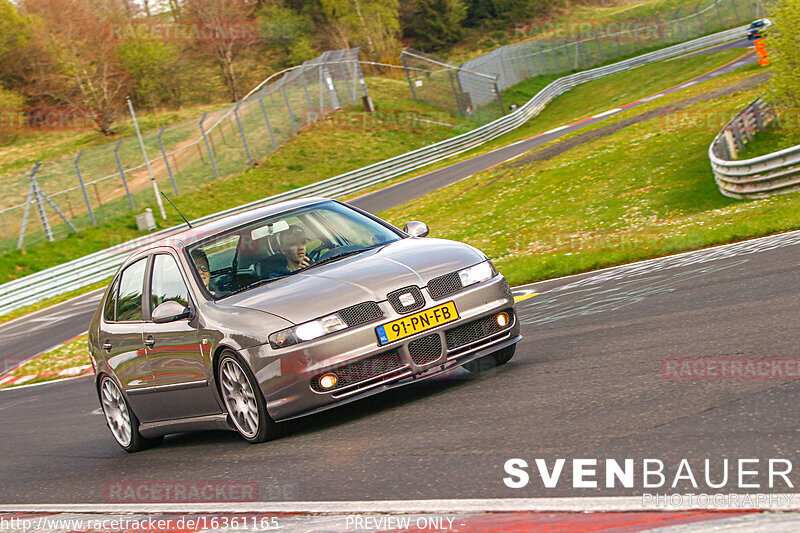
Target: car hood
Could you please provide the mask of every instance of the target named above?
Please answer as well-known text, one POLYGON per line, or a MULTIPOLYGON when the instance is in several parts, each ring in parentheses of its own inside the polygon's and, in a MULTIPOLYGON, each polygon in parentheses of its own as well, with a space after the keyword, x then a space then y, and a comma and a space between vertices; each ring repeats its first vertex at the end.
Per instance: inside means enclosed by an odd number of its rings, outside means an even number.
POLYGON ((448 240, 425 238, 408 238, 396 242, 299 273, 226 298, 219 303, 226 305, 255 309, 275 314, 296 324, 366 301, 384 301, 388 292, 411 285, 425 287, 430 279, 479 263, 486 259, 483 254, 469 245, 448 240))

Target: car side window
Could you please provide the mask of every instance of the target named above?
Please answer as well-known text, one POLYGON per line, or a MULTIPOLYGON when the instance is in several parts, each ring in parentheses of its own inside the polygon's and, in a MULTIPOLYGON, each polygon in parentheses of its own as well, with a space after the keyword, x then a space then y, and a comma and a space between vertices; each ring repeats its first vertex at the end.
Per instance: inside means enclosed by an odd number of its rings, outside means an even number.
POLYGON ((142 293, 144 285, 144 278, 147 262, 145 257, 127 267, 123 272, 120 278, 117 306, 117 321, 138 321, 143 320, 142 299, 142 293))
POLYGON ((116 320, 115 311, 116 313, 117 290, 118 286, 119 278, 116 278, 113 283, 112 287, 109 292, 107 299, 104 305, 103 316, 104 320, 108 322, 112 322, 116 320))
POLYGON ((175 259, 171 255, 163 254, 159 254, 154 257, 152 269, 151 298, 151 309, 154 309, 165 302, 171 301, 175 301, 186 307, 189 305, 189 292, 175 259))

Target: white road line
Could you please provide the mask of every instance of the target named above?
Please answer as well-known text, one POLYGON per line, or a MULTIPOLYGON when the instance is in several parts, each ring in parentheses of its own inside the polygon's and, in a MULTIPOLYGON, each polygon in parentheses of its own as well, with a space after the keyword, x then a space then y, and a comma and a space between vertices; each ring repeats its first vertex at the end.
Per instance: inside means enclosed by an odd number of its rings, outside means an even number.
POLYGON ((649 102, 655 100, 664 96, 664 93, 660 93, 655 95, 654 95, 641 99, 641 102, 644 103, 649 102))
MULTIPOLYGON (((319 501, 224 503, 153 503, 131 504, 120 503, 86 504, 0 504, 0 512, 159 513, 206 513, 217 512, 240 513, 302 513, 325 514, 368 513, 432 513, 515 512, 620 512, 643 511, 669 511, 697 509, 689 506, 689 497, 681 498, 682 504, 664 507, 663 501, 658 505, 655 501, 645 502, 640 495, 619 497, 508 498, 502 499, 440 499, 418 500, 348 501, 319 501)), ((781 507, 771 507, 767 504, 745 504, 744 494, 738 495, 737 506, 723 505, 706 510, 764 510, 800 512, 800 494, 785 494, 781 495, 781 507)), ((750 495, 750 501, 756 502, 756 495, 750 495)))
POLYGON ((547 135, 559 132, 564 130, 570 127, 570 125, 565 125, 550 130, 542 134, 543 135, 547 135))
POLYGON ((594 115, 592 118, 595 119, 604 117, 612 115, 620 112, 623 110, 620 108, 615 108, 599 114, 594 115))

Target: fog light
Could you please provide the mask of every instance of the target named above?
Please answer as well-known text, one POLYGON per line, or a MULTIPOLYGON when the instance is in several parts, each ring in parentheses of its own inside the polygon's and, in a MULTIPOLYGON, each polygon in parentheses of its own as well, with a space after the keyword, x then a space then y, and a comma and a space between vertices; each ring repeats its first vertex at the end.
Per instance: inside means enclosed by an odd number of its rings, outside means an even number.
POLYGON ((326 374, 321 377, 319 381, 320 385, 323 389, 328 389, 333 388, 336 384, 338 380, 337 376, 334 374, 326 374))
POLYGON ((497 315, 496 320, 497 324, 501 327, 505 327, 508 323, 509 321, 509 317, 507 313, 503 312, 497 315))

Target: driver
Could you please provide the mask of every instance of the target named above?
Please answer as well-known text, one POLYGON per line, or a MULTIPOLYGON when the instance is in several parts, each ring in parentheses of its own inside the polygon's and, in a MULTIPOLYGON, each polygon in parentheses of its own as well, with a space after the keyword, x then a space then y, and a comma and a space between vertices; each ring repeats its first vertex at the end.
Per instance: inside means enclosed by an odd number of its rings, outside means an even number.
POLYGON ((198 248, 192 251, 191 255, 202 282, 212 295, 216 293, 211 286, 211 275, 209 262, 206 254, 204 250, 198 248))
POLYGON ((310 266, 313 262, 306 254, 306 243, 310 240, 307 239, 304 231, 300 226, 296 225, 290 225, 288 229, 278 234, 278 239, 279 251, 287 262, 279 268, 271 272, 270 277, 280 277, 310 266))

